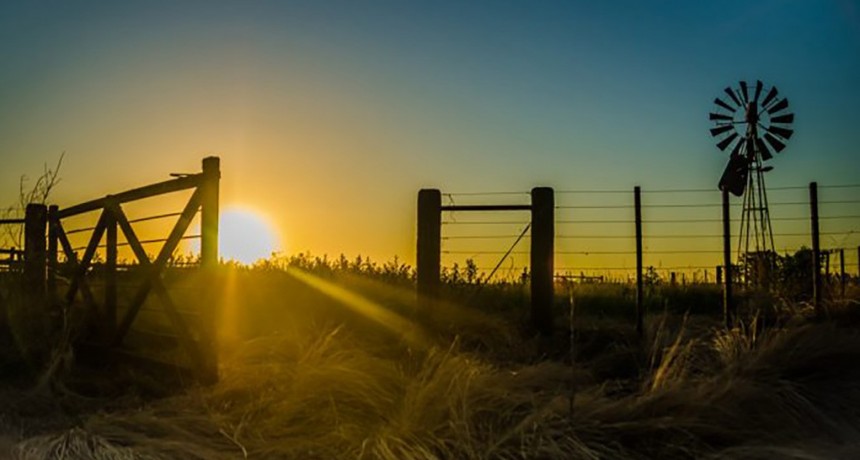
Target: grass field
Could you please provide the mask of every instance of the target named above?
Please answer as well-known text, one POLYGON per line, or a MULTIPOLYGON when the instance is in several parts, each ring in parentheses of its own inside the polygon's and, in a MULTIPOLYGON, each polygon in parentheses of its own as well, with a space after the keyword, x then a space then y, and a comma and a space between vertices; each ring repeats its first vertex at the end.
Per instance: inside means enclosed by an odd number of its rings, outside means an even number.
POLYGON ((167 387, 160 376, 130 367, 107 371, 84 371, 73 366, 70 353, 50 381, 34 388, 32 379, 12 378, 14 373, 27 374, 27 368, 4 363, 5 380, 0 390, 0 458, 36 459, 59 458, 130 459, 187 458, 210 459, 260 458, 467 459, 643 459, 648 458, 839 459, 860 458, 860 334, 852 311, 857 301, 833 302, 830 321, 814 321, 808 306, 745 295, 744 325, 728 332, 720 329, 719 288, 705 285, 655 287, 649 294, 645 338, 633 333, 632 290, 626 285, 559 285, 555 335, 549 339, 533 336, 526 325, 526 291, 516 282, 479 287, 461 280, 446 284, 445 299, 428 310, 417 310, 410 271, 397 263, 376 266, 305 259, 292 264, 226 268, 220 383, 210 387, 190 385, 181 390, 167 387))

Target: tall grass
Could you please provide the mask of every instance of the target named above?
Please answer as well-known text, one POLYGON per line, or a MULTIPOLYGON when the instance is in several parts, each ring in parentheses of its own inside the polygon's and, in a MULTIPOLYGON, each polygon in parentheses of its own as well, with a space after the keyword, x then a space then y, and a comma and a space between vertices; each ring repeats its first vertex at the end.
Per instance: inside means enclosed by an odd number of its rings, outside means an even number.
MULTIPOLYGON (((149 376, 139 373, 107 376, 94 397, 85 397, 72 380, 52 395, 0 387, 0 458, 209 459, 257 458, 462 459, 554 459, 795 458, 799 459, 860 458, 860 343, 860 333, 847 321, 820 323, 807 321, 804 308, 782 313, 791 316, 765 325, 755 316, 734 330, 724 331, 711 316, 666 313, 649 317, 644 340, 632 335, 632 325, 611 316, 599 320, 577 314, 573 346, 566 342, 567 330, 546 344, 524 333, 514 314, 487 302, 438 302, 433 311, 417 313, 410 281, 401 274, 387 280, 346 271, 316 274, 412 324, 423 339, 412 342, 305 286, 276 266, 234 272, 232 298, 236 308, 237 336, 225 345, 220 382, 212 387, 192 387, 172 396, 152 398, 141 393, 149 376), (575 350, 573 356, 546 350, 575 350)), ((852 306, 846 301, 841 314, 849 318, 852 306)))
POLYGON ((565 363, 546 361, 528 365, 500 366, 483 356, 460 350, 456 342, 446 347, 404 350, 391 343, 370 342, 342 327, 314 328, 247 341, 224 364, 222 381, 214 387, 193 389, 185 394, 117 410, 84 414, 69 428, 21 439, 10 451, 16 459, 63 458, 355 458, 378 459, 602 458, 611 459, 674 458, 848 458, 860 454, 860 387, 860 370, 854 365, 860 357, 860 333, 828 324, 808 324, 761 332, 754 338, 742 329, 688 337, 685 330, 669 331, 654 324, 636 389, 618 394, 611 383, 594 378, 588 361, 575 363, 575 373, 565 363), (571 411, 569 400, 571 384, 577 388, 571 411))

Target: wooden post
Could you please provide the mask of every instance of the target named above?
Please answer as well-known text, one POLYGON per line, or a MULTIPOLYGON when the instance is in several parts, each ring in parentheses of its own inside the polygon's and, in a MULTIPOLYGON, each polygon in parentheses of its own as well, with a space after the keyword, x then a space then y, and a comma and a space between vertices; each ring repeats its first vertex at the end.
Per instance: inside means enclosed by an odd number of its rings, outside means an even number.
POLYGON ((723 280, 723 267, 722 265, 718 265, 717 267, 716 265, 716 284, 718 285, 722 284, 723 280))
POLYGON ((530 255, 531 277, 531 314, 533 326, 544 336, 551 336, 553 323, 552 310, 554 299, 554 192, 552 188, 546 187, 536 187, 531 190, 531 230, 532 234, 530 255))
POLYGON ((820 243, 818 205, 817 182, 810 182, 809 187, 811 222, 812 250, 813 302, 816 314, 820 318, 824 318, 824 314, 822 302, 821 258, 820 243))
POLYGON ((47 269, 46 229, 47 225, 47 207, 42 204, 27 204, 25 212, 25 219, 24 230, 25 234, 24 245, 24 275, 26 291, 33 302, 32 306, 40 306, 45 298, 47 285, 46 281, 47 269))
POLYGON ((219 192, 220 170, 220 159, 216 157, 206 157, 202 161, 203 177, 201 204, 201 266, 206 269, 217 267, 219 259, 218 245, 219 231, 219 192))
POLYGON ((105 272, 105 295, 104 304, 105 314, 103 319, 104 323, 102 326, 103 338, 107 341, 111 340, 116 331, 117 323, 117 262, 118 254, 117 231, 117 222, 116 217, 112 210, 112 206, 105 209, 106 217, 106 249, 105 272))
MULTIPOLYGON (((217 283, 217 269, 219 261, 219 215, 220 161, 219 157, 207 157, 202 160, 202 169, 203 181, 200 186, 201 194, 201 267, 204 272, 204 278, 209 283, 217 283)), ((202 348, 207 362, 201 364, 201 368, 205 370, 200 379, 205 383, 215 383, 218 379, 218 366, 216 326, 220 315, 219 302, 215 295, 209 294, 208 304, 211 310, 203 315, 204 330, 202 348)))
POLYGON ((841 297, 844 301, 845 297, 845 286, 846 282, 845 263, 845 253, 844 248, 839 248, 840 260, 840 283, 841 297))
POLYGON ((642 337, 644 333, 643 280, 642 226, 641 205, 641 190, 640 186, 634 186, 635 221, 636 255, 636 330, 638 335, 642 337))
POLYGON ((722 191, 722 213, 723 235, 723 253, 724 281, 723 298, 724 322, 727 329, 732 329, 736 314, 733 296, 733 282, 731 252, 731 233, 730 210, 729 195, 728 190, 724 188, 722 191))
POLYGON ((417 278, 417 292, 420 308, 429 305, 438 295, 441 271, 441 192, 437 189, 421 189, 418 195, 417 228, 417 251, 416 256, 417 278))
POLYGON ((59 209, 57 205, 52 205, 48 207, 48 230, 47 253, 47 287, 49 299, 53 307, 58 306, 57 278, 58 264, 58 234, 59 218, 58 213, 59 209))

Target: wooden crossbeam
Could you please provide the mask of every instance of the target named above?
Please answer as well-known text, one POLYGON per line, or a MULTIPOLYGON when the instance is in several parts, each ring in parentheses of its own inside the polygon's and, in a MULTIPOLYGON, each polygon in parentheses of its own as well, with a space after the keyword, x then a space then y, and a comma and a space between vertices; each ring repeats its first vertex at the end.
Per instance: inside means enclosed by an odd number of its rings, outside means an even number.
POLYGON ((118 202, 112 206, 112 213, 130 246, 144 269, 145 276, 117 330, 113 340, 113 345, 117 346, 121 344, 150 292, 154 290, 170 320, 181 344, 186 350, 195 366, 200 367, 204 366, 203 354, 196 343, 192 338, 187 325, 166 290, 161 279, 161 274, 167 262, 187 229, 200 206, 200 192, 198 188, 194 193, 187 204, 154 262, 150 260, 118 202))
MULTIPOLYGON (((69 262, 70 262, 75 270, 73 281, 68 290, 65 297, 66 302, 69 306, 73 302, 78 290, 80 290, 83 298, 89 309, 97 314, 99 313, 99 309, 91 290, 86 280, 85 276, 77 276, 79 272, 85 274, 89 267, 89 261, 86 266, 77 260, 77 256, 62 226, 61 222, 57 221, 56 226, 57 237, 69 262)), ((95 245, 99 244, 97 239, 95 245)))
POLYGON ((192 188, 198 187, 203 179, 203 174, 195 174, 145 186, 113 195, 79 204, 59 211, 59 217, 63 218, 94 211, 108 207, 112 202, 119 203, 123 203, 142 199, 192 188))

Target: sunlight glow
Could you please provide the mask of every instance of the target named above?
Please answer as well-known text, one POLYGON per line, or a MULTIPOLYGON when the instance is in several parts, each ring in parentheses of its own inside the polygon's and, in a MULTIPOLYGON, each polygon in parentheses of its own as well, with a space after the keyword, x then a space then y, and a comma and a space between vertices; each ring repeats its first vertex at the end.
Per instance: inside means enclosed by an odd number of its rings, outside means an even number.
POLYGON ((271 226, 257 213, 246 209, 232 208, 225 211, 221 214, 219 235, 220 243, 220 255, 223 260, 231 260, 245 264, 252 264, 262 259, 269 258, 273 252, 280 250, 278 240, 271 226))
POLYGON ((333 282, 329 281, 297 268, 288 267, 286 272, 300 281, 339 302, 344 306, 384 327, 395 334, 411 346, 422 348, 427 348, 429 341, 424 333, 416 323, 361 295, 333 282))

